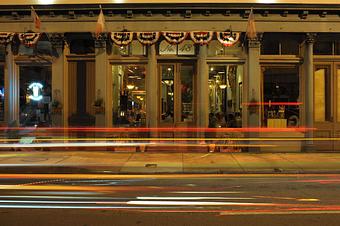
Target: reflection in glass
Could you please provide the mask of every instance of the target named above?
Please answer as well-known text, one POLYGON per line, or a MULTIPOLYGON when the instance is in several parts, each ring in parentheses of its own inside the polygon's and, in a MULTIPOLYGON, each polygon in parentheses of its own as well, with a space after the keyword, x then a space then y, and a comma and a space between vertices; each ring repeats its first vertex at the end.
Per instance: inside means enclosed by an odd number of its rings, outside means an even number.
POLYGON ((209 127, 242 127, 241 115, 242 103, 241 97, 242 91, 242 73, 242 65, 211 65, 209 68, 209 106, 210 110, 209 121, 209 127))
POLYGON ((172 65, 162 65, 161 68, 161 73, 162 71, 161 78, 161 121, 164 122, 169 122, 173 123, 174 121, 174 85, 175 87, 174 80, 174 66, 172 65))
POLYGON ((112 67, 113 91, 112 95, 113 101, 113 126, 136 127, 141 127, 145 126, 146 118, 146 106, 145 75, 146 71, 144 65, 113 65, 112 67))
POLYGON ((264 108, 264 123, 269 127, 295 127, 299 126, 299 107, 298 103, 299 93, 299 72, 297 67, 265 67, 263 72, 264 88, 263 94, 265 103, 264 108))
POLYGON ((20 66, 20 126, 51 126, 51 117, 50 113, 51 105, 51 89, 52 91, 51 82, 51 67, 47 66, 20 66))
POLYGON ((4 66, 2 65, 0 65, 0 121, 4 121, 4 113, 5 99, 5 95, 4 84, 5 86, 4 79, 4 66))
POLYGON ((181 121, 193 121, 193 108, 192 104, 193 100, 193 69, 192 65, 181 65, 180 77, 181 79, 181 101, 182 105, 181 116, 181 121))

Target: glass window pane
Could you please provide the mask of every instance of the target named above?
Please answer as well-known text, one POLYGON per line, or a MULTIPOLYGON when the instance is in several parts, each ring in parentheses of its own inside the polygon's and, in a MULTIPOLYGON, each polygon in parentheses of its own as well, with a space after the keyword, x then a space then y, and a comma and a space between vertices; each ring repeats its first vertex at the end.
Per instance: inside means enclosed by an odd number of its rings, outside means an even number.
POLYGON ((130 45, 131 51, 131 55, 134 56, 142 56, 146 55, 146 46, 141 44, 138 40, 133 40, 135 41, 132 41, 130 45))
POLYGON ((20 126, 51 126, 51 117, 50 113, 51 107, 51 92, 52 88, 51 79, 51 66, 20 66, 20 126))
POLYGON ((113 116, 113 126, 134 127, 144 127, 146 120, 146 98, 145 81, 146 71, 144 65, 132 65, 113 65, 112 68, 113 90, 112 94, 113 110, 112 108, 113 116))
POLYGON ((5 102, 5 97, 4 84, 5 86, 4 79, 4 65, 0 65, 0 121, 4 121, 4 113, 5 115, 4 111, 5 109, 4 110, 5 102))
POLYGON ((161 68, 161 122, 168 123, 173 123, 174 121, 174 69, 175 71, 174 65, 162 65, 161 68))
POLYGON ((181 121, 193 121, 193 73, 194 73, 192 65, 181 65, 180 80, 181 78, 181 101, 182 105, 181 116, 181 121))
POLYGON ((319 55, 333 55, 332 46, 332 41, 316 41, 314 45, 313 50, 314 54, 319 55))
POLYGON ((264 87, 263 93, 264 99, 264 123, 269 127, 294 127, 299 126, 299 105, 298 101, 299 95, 299 72, 298 67, 264 67, 263 77, 264 83, 263 87, 264 87))
POLYGON ((209 105, 210 109, 209 122, 209 127, 242 127, 241 115, 242 103, 242 91, 243 69, 241 65, 211 65, 209 68, 209 105))
POLYGON ((315 84, 314 91, 314 104, 315 108, 314 119, 316 121, 325 121, 325 114, 326 110, 325 104, 326 106, 325 99, 325 85, 326 69, 319 69, 315 71, 314 76, 314 86, 315 84))
POLYGON ((208 48, 208 56, 223 56, 225 54, 224 51, 224 46, 217 40, 213 40, 209 43, 208 48))

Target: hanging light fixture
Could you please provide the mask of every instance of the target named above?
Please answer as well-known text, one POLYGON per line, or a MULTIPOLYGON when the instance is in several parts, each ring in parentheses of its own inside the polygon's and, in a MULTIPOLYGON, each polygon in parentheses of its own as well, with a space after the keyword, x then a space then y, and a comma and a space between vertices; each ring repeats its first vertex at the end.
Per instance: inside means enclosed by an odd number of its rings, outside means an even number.
POLYGON ((128 84, 127 87, 130 91, 131 90, 135 87, 133 84, 128 84))

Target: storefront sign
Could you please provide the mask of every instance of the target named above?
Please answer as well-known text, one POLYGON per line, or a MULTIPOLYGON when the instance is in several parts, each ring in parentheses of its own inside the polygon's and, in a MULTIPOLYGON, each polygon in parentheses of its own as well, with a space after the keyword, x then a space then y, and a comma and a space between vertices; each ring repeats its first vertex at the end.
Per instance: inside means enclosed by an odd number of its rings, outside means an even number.
POLYGON ((29 96, 30 99, 36 101, 38 101, 42 100, 43 96, 42 97, 41 93, 43 86, 41 83, 34 82, 30 84, 28 88, 32 91, 32 95, 29 96))
POLYGON ((168 43, 169 42, 163 41, 162 41, 159 46, 159 55, 176 55, 177 53, 177 45, 173 45, 168 43))
POLYGON ((187 41, 184 41, 180 44, 178 46, 178 55, 195 55, 195 46, 193 42, 189 40, 185 40, 187 41))

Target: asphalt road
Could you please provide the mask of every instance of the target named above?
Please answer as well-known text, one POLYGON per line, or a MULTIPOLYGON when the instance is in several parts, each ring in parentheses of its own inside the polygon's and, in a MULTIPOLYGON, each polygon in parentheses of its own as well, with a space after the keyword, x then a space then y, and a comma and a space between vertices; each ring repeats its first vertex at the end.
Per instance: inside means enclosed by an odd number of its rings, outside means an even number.
POLYGON ((340 225, 340 175, 308 175, 304 174, 288 175, 141 175, 100 175, 72 174, 66 175, 44 174, 0 174, 0 226, 25 225, 33 226, 44 225, 79 225, 83 226, 104 225, 202 225, 252 225, 257 226, 276 225, 340 225))

